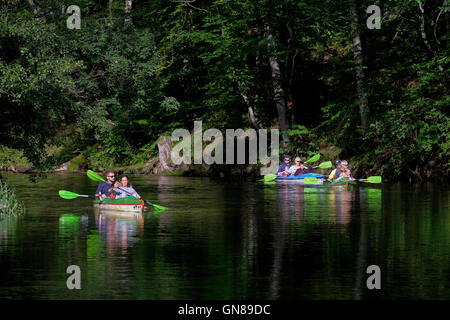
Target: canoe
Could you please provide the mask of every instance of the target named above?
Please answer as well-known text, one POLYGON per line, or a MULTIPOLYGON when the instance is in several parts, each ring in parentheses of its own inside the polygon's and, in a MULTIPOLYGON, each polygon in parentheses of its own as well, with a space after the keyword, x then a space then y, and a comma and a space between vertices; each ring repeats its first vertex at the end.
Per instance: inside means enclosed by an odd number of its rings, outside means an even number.
POLYGON ((356 182, 354 181, 352 181, 346 178, 344 178, 337 181, 329 182, 328 185, 329 187, 346 186, 352 185, 356 185, 356 182))
POLYGON ((103 211, 110 211, 119 212, 125 214, 131 214, 142 213, 144 206, 144 201, 136 198, 132 196, 122 198, 118 199, 111 199, 107 198, 102 200, 94 200, 94 208, 103 211))
POLYGON ((284 177, 280 177, 280 176, 275 179, 275 181, 280 182, 290 182, 300 184, 304 184, 304 178, 309 177, 317 178, 319 180, 315 183, 309 185, 322 185, 325 179, 323 175, 315 173, 306 173, 308 174, 296 175, 298 176, 291 175, 284 177))

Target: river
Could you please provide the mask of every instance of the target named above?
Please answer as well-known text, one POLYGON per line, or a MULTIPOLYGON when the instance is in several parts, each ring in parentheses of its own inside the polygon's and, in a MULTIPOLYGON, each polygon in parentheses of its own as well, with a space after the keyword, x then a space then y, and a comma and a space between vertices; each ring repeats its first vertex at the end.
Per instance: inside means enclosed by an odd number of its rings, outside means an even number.
POLYGON ((34 183, 30 182, 29 175, 2 173, 8 184, 15 189, 17 197, 27 206, 24 216, 0 219, 0 299, 288 299, 292 300, 315 299, 450 299, 450 217, 448 188, 436 185, 383 184, 375 185, 361 184, 348 190, 341 188, 307 187, 290 183, 269 185, 249 180, 232 181, 209 178, 146 176, 130 176, 130 180, 144 199, 154 200, 170 209, 158 214, 149 209, 142 216, 127 218, 94 213, 91 199, 84 198, 65 200, 58 196, 58 190, 68 190, 81 194, 94 194, 97 184, 81 174, 50 174, 34 183), (69 265, 79 265, 81 289, 68 290, 66 282, 69 276, 66 272, 69 265), (381 289, 368 289, 367 279, 373 275, 366 268, 378 265, 381 289))

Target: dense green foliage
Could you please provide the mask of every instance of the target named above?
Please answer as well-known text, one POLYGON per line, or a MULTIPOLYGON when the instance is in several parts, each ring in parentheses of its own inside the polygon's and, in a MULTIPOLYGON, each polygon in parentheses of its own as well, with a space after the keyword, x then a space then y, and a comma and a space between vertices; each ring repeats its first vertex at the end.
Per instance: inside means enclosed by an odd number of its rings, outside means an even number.
POLYGON ((25 211, 24 205, 16 199, 16 196, 13 190, 10 189, 3 180, 0 180, 0 218, 3 218, 4 216, 19 215, 24 213, 25 211))
POLYGON ((0 144, 20 150, 38 167, 52 167, 81 154, 80 166, 102 169, 113 166, 143 163, 156 152, 155 143, 158 137, 180 127, 192 129, 194 120, 203 120, 203 128, 263 128, 278 127, 282 119, 277 104, 285 111, 290 141, 286 150, 305 157, 319 150, 340 150, 336 157, 351 159, 360 174, 380 174, 389 179, 443 179, 448 177, 449 155, 449 55, 450 1, 414 1, 374 0, 371 4, 379 5, 382 11, 381 29, 368 29, 366 25, 368 3, 359 0, 317 1, 312 0, 254 1, 247 0, 181 1, 146 0, 134 1, 129 13, 124 13, 124 0, 34 1, 34 8, 25 1, 3 0, 0 18, 0 89, 1 121, 0 144), (369 106, 367 131, 361 130, 355 59, 352 41, 355 35, 350 12, 350 3, 356 4, 359 20, 358 31, 361 36, 365 92, 369 106), (81 29, 68 30, 65 23, 69 15, 61 10, 62 5, 78 5, 81 9, 81 29))

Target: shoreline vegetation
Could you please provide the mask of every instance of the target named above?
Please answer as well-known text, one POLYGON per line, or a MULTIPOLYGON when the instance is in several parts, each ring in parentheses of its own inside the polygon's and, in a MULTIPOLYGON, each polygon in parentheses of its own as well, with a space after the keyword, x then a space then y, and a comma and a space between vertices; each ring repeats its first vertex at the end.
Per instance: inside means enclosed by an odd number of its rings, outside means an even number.
MULTIPOLYGON (((90 169, 100 173, 106 170, 110 169, 118 173, 146 175, 175 176, 200 177, 217 177, 221 178, 230 177, 241 177, 260 178, 260 172, 261 164, 245 164, 235 165, 219 164, 208 165, 204 163, 200 165, 190 165, 182 164, 177 166, 173 164, 169 157, 170 152, 173 146, 170 137, 161 136, 158 140, 156 145, 161 152, 154 156, 145 155, 144 157, 140 156, 141 163, 122 165, 115 163, 108 167, 99 167, 87 160, 82 152, 70 160, 63 163, 54 162, 52 167, 44 169, 34 169, 30 162, 23 156, 23 152, 1 146, 0 147, 2 151, 7 151, 0 155, 0 171, 8 171, 16 173, 36 174, 43 173, 85 173, 90 169), (146 157, 146 161, 142 161, 146 157)), ((355 176, 365 177, 380 174, 379 170, 369 170, 356 159, 349 158, 355 176)), ((341 150, 334 146, 326 148, 322 146, 319 152, 321 155, 321 162, 331 160, 333 164, 341 150)), ((445 180, 433 179, 427 179, 416 181, 407 181, 416 183, 429 182, 445 183, 445 180)), ((314 169, 321 174, 328 174, 331 169, 314 169)), ((390 180, 383 177, 384 182, 397 182, 402 180, 390 180)))
POLYGON ((19 215, 24 214, 25 210, 24 204, 17 199, 14 190, 8 187, 2 178, 0 173, 0 218, 7 216, 15 216, 19 215))
MULTIPOLYGON (((0 170, 19 172, 55 172, 115 169, 146 174, 164 174, 172 171, 161 143, 177 129, 195 130, 194 121, 202 121, 204 130, 215 128, 223 133, 228 129, 280 129, 280 160, 284 153, 304 158, 320 152, 322 160, 348 160, 356 177, 383 176, 383 181, 420 182, 447 182, 450 163, 450 1, 389 1, 381 7, 380 28, 368 28, 367 2, 359 0, 313 1, 218 0, 189 2, 153 0, 131 1, 85 1, 73 2, 82 12, 81 16, 72 16, 61 9, 61 1, 8 1, 0 14, 0 124, 0 170)), ((222 176, 258 174, 258 166, 197 165, 178 167, 180 174, 222 176)))

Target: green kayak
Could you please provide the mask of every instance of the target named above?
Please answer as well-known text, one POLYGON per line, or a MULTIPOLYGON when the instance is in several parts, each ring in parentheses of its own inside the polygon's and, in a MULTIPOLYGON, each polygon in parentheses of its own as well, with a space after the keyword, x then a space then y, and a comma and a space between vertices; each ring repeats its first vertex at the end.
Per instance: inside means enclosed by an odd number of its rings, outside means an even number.
POLYGON ((122 198, 118 199, 111 199, 107 198, 102 200, 94 200, 93 204, 96 209, 112 211, 118 211, 126 213, 142 213, 144 206, 144 201, 136 198, 132 196, 122 198))
POLYGON ((344 178, 337 181, 335 181, 328 183, 328 186, 341 186, 356 185, 356 182, 354 181, 352 181, 346 178, 344 178))

